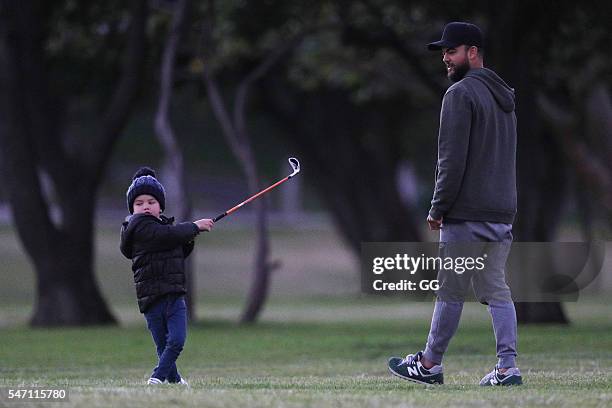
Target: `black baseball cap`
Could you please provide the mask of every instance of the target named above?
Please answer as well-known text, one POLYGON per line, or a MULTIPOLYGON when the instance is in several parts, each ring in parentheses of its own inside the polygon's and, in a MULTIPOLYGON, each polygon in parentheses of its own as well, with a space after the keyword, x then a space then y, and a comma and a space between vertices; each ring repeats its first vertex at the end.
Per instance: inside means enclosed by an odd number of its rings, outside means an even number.
POLYGON ((460 45, 466 45, 483 47, 483 34, 479 27, 473 24, 465 22, 452 22, 447 24, 444 28, 441 40, 427 44, 428 49, 432 51, 444 48, 454 48, 460 45))

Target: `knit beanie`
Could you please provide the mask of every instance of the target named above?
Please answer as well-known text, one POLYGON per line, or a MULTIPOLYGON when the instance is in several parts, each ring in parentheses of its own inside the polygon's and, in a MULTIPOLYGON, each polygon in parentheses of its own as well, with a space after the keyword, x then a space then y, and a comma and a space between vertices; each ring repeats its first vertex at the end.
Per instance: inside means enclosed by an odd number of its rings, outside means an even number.
POLYGON ((163 212, 165 208, 165 190, 161 183, 157 180, 155 171, 148 167, 142 167, 133 175, 133 180, 126 193, 127 199, 127 204, 129 212, 133 215, 133 204, 135 200, 139 195, 147 194, 156 198, 160 205, 161 211, 163 212))

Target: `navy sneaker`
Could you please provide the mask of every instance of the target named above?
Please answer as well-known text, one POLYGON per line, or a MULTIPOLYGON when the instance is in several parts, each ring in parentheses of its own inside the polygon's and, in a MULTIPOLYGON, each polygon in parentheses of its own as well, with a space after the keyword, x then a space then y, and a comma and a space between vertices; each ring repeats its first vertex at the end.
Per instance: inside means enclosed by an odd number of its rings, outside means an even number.
POLYGON ((426 385, 443 384, 443 365, 437 365, 429 369, 425 368, 420 361, 423 355, 422 350, 417 353, 415 354, 410 354, 403 359, 398 357, 393 357, 389 359, 388 366, 392 374, 403 379, 417 383, 426 385))
POLYGON ((522 378, 519 369, 515 367, 507 369, 505 373, 500 373, 499 369, 496 365, 493 371, 483 377, 479 384, 481 386, 500 386, 523 385, 522 378))

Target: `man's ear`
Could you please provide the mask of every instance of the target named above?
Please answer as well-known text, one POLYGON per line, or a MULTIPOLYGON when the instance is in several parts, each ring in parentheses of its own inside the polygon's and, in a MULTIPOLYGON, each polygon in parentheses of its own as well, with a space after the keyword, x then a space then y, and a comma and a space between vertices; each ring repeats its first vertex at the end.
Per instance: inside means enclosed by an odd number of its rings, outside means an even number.
POLYGON ((471 60, 477 58, 478 52, 477 48, 474 46, 470 46, 468 49, 468 58, 471 60))

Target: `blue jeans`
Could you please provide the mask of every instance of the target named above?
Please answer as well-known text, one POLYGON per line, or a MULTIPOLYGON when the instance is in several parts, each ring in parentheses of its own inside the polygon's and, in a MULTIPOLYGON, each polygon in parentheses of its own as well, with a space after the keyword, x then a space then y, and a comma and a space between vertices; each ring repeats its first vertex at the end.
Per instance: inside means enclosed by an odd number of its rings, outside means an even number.
POLYGON ((166 380, 171 383, 175 383, 180 382, 181 378, 176 366, 176 361, 183 348, 186 337, 186 305, 183 295, 173 294, 168 294, 156 302, 144 313, 148 327, 155 343, 159 360, 151 376, 162 381, 166 380))

